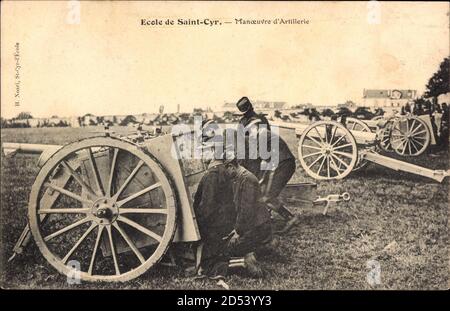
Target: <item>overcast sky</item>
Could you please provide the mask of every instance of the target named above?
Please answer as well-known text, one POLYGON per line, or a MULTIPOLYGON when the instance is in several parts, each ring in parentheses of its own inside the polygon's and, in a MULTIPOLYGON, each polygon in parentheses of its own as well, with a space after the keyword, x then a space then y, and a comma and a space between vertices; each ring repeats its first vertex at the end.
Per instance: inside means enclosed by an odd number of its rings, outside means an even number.
POLYGON ((175 112, 179 103, 182 111, 190 112, 193 107, 219 107, 226 101, 236 101, 242 96, 263 100, 286 101, 290 104, 310 102, 317 105, 331 105, 350 100, 361 101, 364 88, 416 89, 421 93, 430 76, 436 71, 443 58, 449 55, 449 26, 448 3, 381 3, 380 24, 369 24, 367 3, 289 3, 189 3, 81 2, 80 24, 67 24, 68 1, 46 3, 30 2, 2 2, 1 89, 2 93, 1 112, 3 117, 12 117, 23 111, 30 111, 34 117, 82 115, 89 112, 95 115, 152 113, 157 112, 160 105, 165 105, 165 111, 175 112), (141 18, 152 19, 207 18, 233 22, 216 27, 202 26, 188 26, 156 27, 139 25, 141 18), (276 18, 310 19, 309 25, 235 25, 234 18, 255 19, 263 18, 272 20, 276 18), (16 42, 20 44, 20 107, 14 107, 16 61, 13 56, 16 42))

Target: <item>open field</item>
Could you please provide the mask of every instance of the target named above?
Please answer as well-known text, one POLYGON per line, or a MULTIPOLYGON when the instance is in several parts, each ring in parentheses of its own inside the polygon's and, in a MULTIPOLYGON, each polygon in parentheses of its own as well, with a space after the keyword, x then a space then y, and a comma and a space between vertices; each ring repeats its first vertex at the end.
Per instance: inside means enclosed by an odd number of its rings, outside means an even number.
MULTIPOLYGON (((365 169, 354 173, 342 181, 318 182, 318 194, 323 195, 348 191, 352 201, 331 208, 327 216, 322 216, 320 208, 315 211, 294 210, 301 214, 301 224, 282 238, 277 254, 266 258, 262 262, 268 273, 264 279, 256 280, 235 275, 226 279, 232 289, 422 289, 444 289, 448 287, 448 179, 441 184, 431 180, 404 173, 398 173, 379 166, 371 165, 365 169), (369 270, 366 262, 373 259, 380 263, 381 273, 381 284, 372 286, 365 280, 369 270)), ((33 243, 11 263, 6 263, 15 243, 26 223, 27 202, 30 189, 38 170, 36 166, 37 156, 19 155, 13 158, 2 158, 1 169, 1 266, 2 288, 89 288, 92 284, 67 285, 65 276, 59 274, 46 262, 33 243)), ((166 267, 149 271, 140 277, 124 284, 95 284, 95 288, 192 289, 218 289, 217 283, 207 280, 193 281, 184 277, 182 269, 166 267)), ((2 142, 18 142, 60 144, 95 135, 91 132, 100 129, 92 128, 77 128, 5 129, 1 131, 2 142)), ((408 161, 434 169, 448 169, 448 154, 436 158, 425 155, 408 161)), ((282 135, 296 155, 297 141, 294 134, 283 130, 282 135)), ((294 177, 295 181, 311 181, 299 167, 294 177)))

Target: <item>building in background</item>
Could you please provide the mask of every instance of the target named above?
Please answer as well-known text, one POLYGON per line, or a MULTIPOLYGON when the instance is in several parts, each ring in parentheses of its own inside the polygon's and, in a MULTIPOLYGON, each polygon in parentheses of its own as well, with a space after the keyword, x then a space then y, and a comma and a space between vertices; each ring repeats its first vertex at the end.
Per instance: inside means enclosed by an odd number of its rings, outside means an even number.
MULTIPOLYGON (((254 109, 258 111, 277 110, 287 108, 287 104, 286 102, 276 101, 264 101, 258 100, 254 101, 250 99, 253 105, 254 109)), ((224 111, 232 111, 237 110, 236 105, 236 103, 225 102, 225 103, 222 107, 224 111)))
POLYGON ((363 94, 363 106, 371 108, 400 108, 408 102, 412 102, 413 100, 417 98, 417 90, 409 90, 387 89, 364 89, 363 94))

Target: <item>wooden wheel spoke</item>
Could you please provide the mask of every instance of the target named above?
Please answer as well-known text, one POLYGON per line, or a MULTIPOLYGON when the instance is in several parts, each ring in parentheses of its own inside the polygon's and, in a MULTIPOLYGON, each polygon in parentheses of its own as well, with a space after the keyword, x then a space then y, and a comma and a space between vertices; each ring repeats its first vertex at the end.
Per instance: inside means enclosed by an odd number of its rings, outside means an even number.
POLYGON ((309 163, 308 169, 309 169, 315 164, 323 157, 325 156, 323 155, 322 155, 318 157, 310 164, 309 163))
POLYGON ((74 171, 66 161, 62 161, 61 163, 69 172, 80 185, 88 191, 91 195, 96 196, 96 194, 94 190, 87 184, 84 181, 80 175, 74 171))
POLYGON ((116 200, 117 200, 120 195, 134 177, 141 167, 143 166, 144 162, 141 160, 140 160, 136 167, 133 170, 125 181, 117 192, 114 196, 116 200))
POLYGON ((309 139, 319 146, 322 147, 323 144, 322 144, 314 138, 311 136, 307 136, 308 140, 309 139))
POLYGON ((108 185, 106 190, 106 194, 108 197, 111 196, 112 187, 113 179, 115 168, 116 163, 119 150, 118 148, 114 148, 114 152, 113 157, 111 164, 110 172, 109 176, 108 185))
POLYGON ((90 275, 92 275, 94 263, 95 263, 96 256, 101 238, 104 227, 103 225, 99 225, 98 227, 98 231, 97 236, 92 254, 90 263, 88 271, 89 276, 90 275))
MULTIPOLYGON (((423 128, 423 125, 419 123, 419 124, 416 128, 411 130, 411 134, 415 134, 418 130, 423 128)), ((425 129, 424 131, 426 131, 425 129)))
POLYGON ((330 142, 330 144, 333 144, 333 140, 334 138, 338 127, 336 126, 334 126, 334 130, 331 137, 330 142))
POLYGON ((89 159, 91 164, 95 182, 98 190, 100 194, 101 197, 102 195, 103 197, 104 193, 101 181, 99 175, 98 169, 93 155, 91 147, 87 147, 89 159))
POLYGON ((117 220, 125 223, 133 227, 139 231, 156 240, 156 241, 161 242, 162 238, 162 237, 150 230, 131 220, 130 219, 123 216, 119 216, 117 220))
POLYGON ((401 154, 404 155, 406 149, 407 141, 406 139, 405 142, 404 140, 401 146, 402 149, 401 154))
POLYGON ((412 142, 413 142, 419 145, 420 147, 420 149, 422 149, 424 145, 424 144, 414 138, 412 138, 412 142))
POLYGON ((48 209, 39 209, 37 214, 81 214, 85 214, 90 212, 90 209, 88 208, 52 208, 48 209))
POLYGON ((70 250, 62 260, 63 263, 65 264, 73 253, 80 245, 94 228, 98 225, 94 223, 84 232, 84 233, 76 243, 70 250))
POLYGON ((327 157, 325 156, 324 156, 322 161, 317 172, 318 175, 320 175, 320 171, 322 170, 323 164, 324 164, 327 157))
POLYGON ((162 185, 158 182, 133 194, 119 201, 117 201, 117 204, 120 206, 144 194, 161 186, 162 185))
POLYGON ((123 229, 119 226, 117 222, 114 222, 113 225, 122 236, 132 250, 138 258, 141 263, 144 263, 145 261, 145 260, 142 254, 130 238, 123 229))
POLYGON ((414 136, 413 138, 417 140, 419 139, 422 140, 426 141, 427 139, 427 137, 419 137, 421 136, 417 137, 414 136))
POLYGON ((74 199, 78 201, 83 203, 92 204, 92 201, 91 201, 80 196, 72 192, 61 187, 55 185, 51 183, 48 182, 44 184, 44 187, 48 187, 54 189, 52 190, 58 191, 58 192, 74 199))
POLYGON ((414 136, 414 137, 421 134, 426 133, 428 132, 425 130, 422 131, 413 133, 412 132, 412 136, 414 136))
POLYGON ((333 147, 342 140, 345 136, 346 135, 343 135, 339 137, 336 142, 334 142, 331 146, 333 147))
POLYGON ((321 148, 308 145, 303 144, 302 147, 305 147, 317 150, 321 150, 321 148))
POLYGON ((145 214, 166 214, 168 213, 167 209, 146 208, 120 208, 119 210, 119 214, 140 214, 138 213, 145 214))
POLYGON ((332 156, 330 156, 330 160, 332 164, 331 167, 333 169, 338 173, 339 176, 340 172, 340 166, 337 165, 332 156))
POLYGON ((349 167, 349 164, 348 164, 344 161, 338 157, 333 154, 330 155, 337 160, 347 168, 349 167))
POLYGON ((323 153, 320 151, 318 152, 316 152, 305 155, 303 155, 303 159, 305 159, 309 157, 321 154, 323 153))
POLYGON ((91 220, 87 217, 84 218, 75 222, 70 225, 63 228, 49 235, 44 238, 44 241, 48 241, 53 238, 60 235, 77 227, 91 220))
POLYGON ((106 226, 107 231, 109 238, 109 242, 113 259, 115 270, 116 275, 120 275, 120 269, 118 263, 116 251, 113 239, 111 226, 106 226))
MULTIPOLYGON (((317 127, 314 127, 315 130, 322 144, 326 144, 325 143, 322 138, 321 135, 318 130, 317 127)), ((326 129, 325 127, 325 131, 326 133, 326 129)))
POLYGON ((411 134, 415 129, 414 128, 415 122, 416 124, 416 119, 413 119, 413 121, 411 125, 411 134))

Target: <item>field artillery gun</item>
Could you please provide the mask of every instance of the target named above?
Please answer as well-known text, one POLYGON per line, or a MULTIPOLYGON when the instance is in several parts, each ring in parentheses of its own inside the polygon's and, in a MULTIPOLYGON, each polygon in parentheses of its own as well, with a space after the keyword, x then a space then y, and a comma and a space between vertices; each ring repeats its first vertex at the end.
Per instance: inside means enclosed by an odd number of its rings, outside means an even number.
MULTIPOLYGON (((376 133, 360 128, 348 130, 349 124, 344 125, 335 121, 319 121, 309 124, 276 121, 271 124, 284 128, 294 130, 299 138, 298 151, 298 157, 302 167, 309 176, 317 180, 324 180, 341 179, 349 175, 352 171, 360 169, 370 162, 398 171, 402 171, 430 178, 440 182, 450 175, 449 171, 429 169, 379 154, 380 143, 385 134, 382 128, 376 133)), ((403 132, 399 135, 404 138, 403 143, 411 131, 422 131, 424 122, 420 124, 420 128, 416 130, 420 123, 416 125, 417 118, 407 118, 393 124, 403 132), (404 132, 407 127, 409 132, 404 132)), ((390 137, 392 146, 397 146, 397 136, 391 132, 390 137)))
MULTIPOLYGON (((371 120, 362 120, 354 118, 347 118, 345 122, 347 128, 352 131, 375 132, 379 132, 379 147, 386 152, 394 152, 401 156, 418 156, 424 153, 431 145, 435 145, 437 142, 430 115, 415 116, 411 115, 396 115, 385 118, 378 116, 371 120)), ((441 114, 435 114, 436 126, 440 123, 441 114)))
MULTIPOLYGON (((59 272, 69 276, 77 275, 81 280, 92 281, 124 282, 137 277, 158 263, 170 249, 201 241, 193 206, 193 195, 207 167, 203 159, 181 157, 183 151, 191 148, 195 137, 192 132, 151 136, 152 135, 113 136, 109 134, 84 139, 62 146, 57 146, 3 143, 4 154, 24 153, 41 153, 39 160, 40 170, 30 191, 28 211, 28 225, 23 231, 14 249, 14 253, 20 253, 32 236, 45 259, 59 272)), ((302 206, 339 201, 349 199, 348 195, 321 198, 317 199, 315 184, 290 184, 281 199, 287 202, 302 202, 302 206)))

